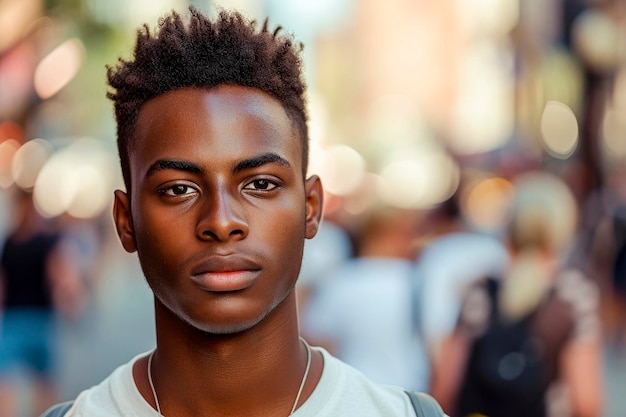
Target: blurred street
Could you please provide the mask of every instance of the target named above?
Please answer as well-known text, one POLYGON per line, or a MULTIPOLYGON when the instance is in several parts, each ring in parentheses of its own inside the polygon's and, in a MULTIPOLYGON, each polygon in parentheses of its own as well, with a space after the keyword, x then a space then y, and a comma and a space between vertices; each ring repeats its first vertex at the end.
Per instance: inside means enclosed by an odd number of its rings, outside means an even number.
MULTIPOLYGON (((394 259, 395 271, 407 271, 413 282, 394 280, 395 286, 375 280, 393 273, 385 262, 362 287, 371 298, 345 301, 357 292, 349 281, 342 295, 321 306, 323 313, 333 301, 343 319, 346 306, 365 307, 354 314, 363 326, 346 325, 337 332, 342 336, 357 328, 395 348, 403 344, 370 331, 371 318, 406 342, 399 351, 418 357, 414 365, 422 385, 427 387, 434 356, 441 354, 441 341, 457 324, 464 285, 486 277, 503 277, 511 246, 506 239, 517 180, 528 173, 541 173, 560 179, 573 196, 566 210, 557 210, 559 220, 567 220, 574 228, 558 258, 563 267, 579 269, 598 292, 597 300, 590 291, 578 298, 593 305, 590 316, 606 326, 603 366, 607 417, 626 417, 626 340, 620 350, 606 342, 611 337, 626 336, 626 35, 626 0, 432 0, 428 1, 184 0, 111 0, 0 0, 0 248, 3 252, 17 227, 26 223, 16 195, 29 197, 38 224, 31 231, 54 234, 64 245, 52 246, 37 261, 64 259, 54 279, 47 269, 29 282, 20 278, 33 257, 16 250, 2 260, 28 259, 13 270, 12 295, 5 288, 5 266, 0 264, 0 326, 11 309, 29 308, 45 310, 44 318, 57 317, 58 339, 34 331, 41 354, 26 355, 37 379, 21 374, 13 391, 15 356, 29 350, 9 343, 0 345, 0 401, 0 417, 32 417, 34 406, 32 387, 45 385, 51 368, 60 399, 74 399, 79 392, 103 380, 118 366, 155 346, 152 297, 135 255, 123 251, 111 219, 113 189, 125 189, 119 164, 115 115, 107 95, 106 66, 130 57, 136 28, 175 8, 183 14, 190 5, 213 13, 217 7, 238 8, 258 23, 267 18, 304 45, 302 60, 306 73, 310 161, 307 174, 319 175, 324 187, 324 224, 304 260, 298 291, 302 334, 325 321, 313 314, 305 321, 304 307, 315 305, 314 295, 343 272, 340 266, 360 257, 394 259), (426 264, 421 256, 436 239, 440 241, 426 264), (367 232, 376 211, 384 210, 378 226, 367 232), (47 342, 56 343, 53 358, 47 357, 47 342), (34 293, 46 292, 44 300, 25 300, 34 293), (18 414, 14 416, 8 399, 17 398, 18 414), (370 305, 379 306, 388 316, 370 311, 370 305), (487 272, 498 262, 500 269, 487 272)), ((37 326, 23 323, 5 332, 17 340, 37 326)), ((548 288, 538 285, 533 269, 526 288, 548 288)), ((359 348, 375 344, 353 339, 359 348)), ((379 351, 369 363, 377 368, 379 351)), ((337 325, 336 313, 325 320, 337 325)), ((374 271, 366 262, 360 271, 374 271)), ((396 364, 407 363, 398 354, 396 364)))
POLYGON ((75 325, 61 323, 58 354, 59 354, 59 373, 62 396, 66 398, 73 398, 81 390, 98 383, 107 376, 115 367, 124 363, 137 354, 150 350, 155 347, 153 310, 151 293, 142 275, 135 257, 120 254, 119 264, 113 264, 111 269, 106 275, 92 309, 75 325))

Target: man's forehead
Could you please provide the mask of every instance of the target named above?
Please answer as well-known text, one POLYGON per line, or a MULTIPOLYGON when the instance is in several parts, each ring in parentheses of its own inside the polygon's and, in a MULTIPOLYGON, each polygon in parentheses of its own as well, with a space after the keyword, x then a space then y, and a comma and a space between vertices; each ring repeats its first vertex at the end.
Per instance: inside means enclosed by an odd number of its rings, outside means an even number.
POLYGON ((281 102, 272 96, 256 88, 234 85, 224 85, 210 89, 200 88, 185 88, 169 91, 147 101, 140 109, 134 134, 129 147, 129 154, 134 154, 138 151, 144 152, 147 138, 149 142, 158 141, 167 149, 168 142, 175 138, 181 145, 185 138, 194 135, 211 135, 217 130, 225 130, 235 138, 245 138, 239 142, 244 144, 247 138, 257 144, 262 143, 267 147, 277 146, 298 149, 297 161, 291 161, 297 165, 301 164, 303 148, 301 142, 299 129, 285 110, 281 102))

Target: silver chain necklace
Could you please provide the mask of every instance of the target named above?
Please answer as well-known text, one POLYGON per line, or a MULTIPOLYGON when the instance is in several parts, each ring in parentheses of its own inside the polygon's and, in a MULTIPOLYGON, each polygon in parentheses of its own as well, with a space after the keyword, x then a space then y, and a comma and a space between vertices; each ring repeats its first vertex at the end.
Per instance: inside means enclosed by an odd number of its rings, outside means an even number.
MULTIPOLYGON (((311 349, 307 342, 303 338, 299 338, 304 345, 307 353, 307 361, 304 374, 302 379, 294 402, 289 417, 293 414, 297 407, 299 401, 308 376, 311 364, 311 349)), ((156 350, 153 350, 150 354, 148 360, 148 371, 147 369, 149 383, 156 406, 156 410, 160 416, 164 417, 161 411, 159 402, 155 387, 153 382, 151 369, 153 357, 156 350)))

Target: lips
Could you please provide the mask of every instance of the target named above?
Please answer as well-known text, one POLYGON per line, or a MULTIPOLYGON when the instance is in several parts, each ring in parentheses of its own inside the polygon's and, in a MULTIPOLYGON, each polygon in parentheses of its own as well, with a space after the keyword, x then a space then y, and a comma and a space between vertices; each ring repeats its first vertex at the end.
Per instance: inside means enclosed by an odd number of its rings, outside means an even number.
POLYGON ((233 256, 215 256, 207 259, 192 268, 191 275, 192 281, 198 285, 201 289, 211 292, 226 292, 242 290, 251 286, 256 280, 260 274, 261 268, 258 264, 253 261, 243 257, 233 256))

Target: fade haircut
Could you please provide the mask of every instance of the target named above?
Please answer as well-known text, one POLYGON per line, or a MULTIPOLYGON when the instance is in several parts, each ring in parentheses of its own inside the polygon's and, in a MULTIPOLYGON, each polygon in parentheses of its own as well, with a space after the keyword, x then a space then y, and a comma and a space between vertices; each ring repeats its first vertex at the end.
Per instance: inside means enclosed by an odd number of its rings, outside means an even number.
POLYGON ((133 133, 141 106, 150 99, 169 91, 187 87, 210 88, 225 84, 232 84, 257 88, 280 100, 293 124, 302 144, 303 176, 306 172, 308 159, 308 139, 307 116, 304 96, 306 87, 303 79, 301 57, 302 43, 294 43, 293 36, 281 33, 281 26, 270 32, 267 19, 259 30, 255 21, 249 20, 237 11, 220 10, 216 18, 212 20, 190 5, 187 25, 175 10, 160 19, 154 34, 146 24, 138 31, 132 60, 119 59, 116 66, 107 66, 108 85, 112 88, 106 96, 113 101, 117 128, 117 143, 123 177, 127 192, 131 191, 129 154, 131 150, 133 133))

